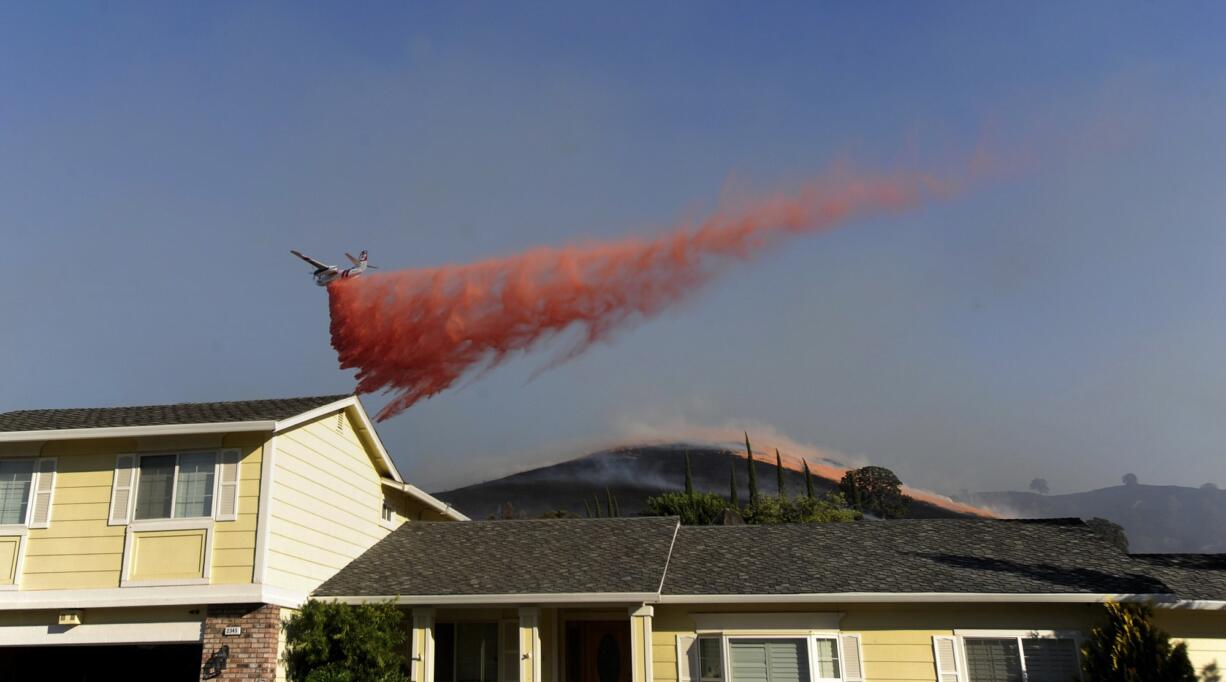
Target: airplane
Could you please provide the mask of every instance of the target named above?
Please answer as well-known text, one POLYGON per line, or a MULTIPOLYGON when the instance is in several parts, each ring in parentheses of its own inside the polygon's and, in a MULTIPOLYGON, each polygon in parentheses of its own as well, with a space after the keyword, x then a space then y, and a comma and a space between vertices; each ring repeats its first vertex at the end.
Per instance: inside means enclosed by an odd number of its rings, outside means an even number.
POLYGON ((291 250, 290 253, 315 267, 313 274, 315 282, 318 286, 327 286, 330 282, 339 279, 355 278, 364 273, 366 269, 378 269, 377 267, 368 264, 368 252, 364 249, 357 258, 348 253, 344 254, 354 266, 341 270, 335 265, 328 265, 303 254, 296 250, 291 250))

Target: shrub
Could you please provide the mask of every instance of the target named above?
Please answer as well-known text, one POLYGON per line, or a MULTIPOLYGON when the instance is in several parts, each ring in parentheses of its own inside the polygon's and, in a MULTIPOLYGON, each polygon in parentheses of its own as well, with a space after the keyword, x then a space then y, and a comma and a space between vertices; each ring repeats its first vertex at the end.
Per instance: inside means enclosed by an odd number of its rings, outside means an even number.
POLYGON ((401 654, 407 635, 403 622, 402 612, 391 603, 352 605, 335 602, 309 600, 284 625, 287 640, 285 658, 290 682, 407 682, 405 662, 401 654))
POLYGON ((862 514, 846 507, 844 499, 841 495, 835 493, 819 498, 811 498, 805 497, 789 498, 777 496, 760 496, 757 502, 748 505, 741 511, 746 523, 760 525, 786 523, 814 523, 854 521, 861 518, 862 514))
POLYGON ((1196 676, 1183 643, 1172 646, 1168 634, 1156 627, 1152 622, 1152 609, 1147 605, 1107 602, 1106 607, 1107 621, 1103 626, 1093 628, 1089 639, 1082 649, 1082 667, 1087 680, 1117 680, 1121 682, 1195 682, 1196 676))
POLYGON ((648 498, 646 502, 645 514, 649 516, 680 516, 682 525, 717 525, 723 522, 724 512, 730 505, 722 496, 711 493, 695 493, 688 495, 684 493, 670 492, 648 498))

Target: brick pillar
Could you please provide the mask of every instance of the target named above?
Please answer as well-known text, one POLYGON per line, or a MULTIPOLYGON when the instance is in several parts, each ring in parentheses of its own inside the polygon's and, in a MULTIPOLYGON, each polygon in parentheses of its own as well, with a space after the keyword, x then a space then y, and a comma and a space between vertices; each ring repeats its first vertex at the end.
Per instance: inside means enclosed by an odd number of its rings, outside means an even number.
POLYGON ((208 606, 203 631, 203 649, 201 665, 201 679, 225 682, 272 682, 276 679, 278 646, 281 624, 280 618, 281 610, 279 606, 264 604, 228 604, 208 606), (223 646, 228 646, 229 650, 226 665, 219 677, 204 677, 204 665, 223 646), (225 627, 238 627, 242 631, 236 635, 225 635, 225 627))

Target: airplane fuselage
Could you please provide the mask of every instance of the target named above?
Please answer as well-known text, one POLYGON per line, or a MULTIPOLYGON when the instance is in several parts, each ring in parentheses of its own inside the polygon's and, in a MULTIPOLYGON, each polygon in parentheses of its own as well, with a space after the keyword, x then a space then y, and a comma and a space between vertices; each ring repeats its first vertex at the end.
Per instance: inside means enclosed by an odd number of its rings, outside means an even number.
POLYGON ((365 269, 359 266, 355 266, 344 270, 339 270, 334 267, 323 270, 316 271, 314 274, 315 283, 319 286, 323 287, 335 280, 353 278, 361 275, 365 269))

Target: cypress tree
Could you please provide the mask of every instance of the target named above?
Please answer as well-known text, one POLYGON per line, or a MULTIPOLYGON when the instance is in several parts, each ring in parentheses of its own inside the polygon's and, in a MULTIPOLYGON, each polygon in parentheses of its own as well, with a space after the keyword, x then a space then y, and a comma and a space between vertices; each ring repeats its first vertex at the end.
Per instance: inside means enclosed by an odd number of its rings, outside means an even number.
POLYGON ((601 507, 599 496, 598 494, 594 494, 594 504, 595 514, 596 518, 601 518, 604 516, 603 511, 601 507))
POLYGON ((809 499, 814 499, 814 492, 812 476, 806 460, 802 460, 804 468, 804 474, 806 486, 806 494, 809 499))
POLYGON ((755 462, 747 432, 745 434, 745 440, 747 451, 748 481, 749 486, 750 504, 755 505, 759 499, 755 462))
POLYGON ((608 516, 611 518, 616 516, 615 509, 615 501, 610 489, 606 485, 606 490, 607 506, 608 516))
POLYGON ((777 447, 776 450, 776 459, 777 481, 778 494, 780 498, 786 497, 785 482, 785 475, 781 460, 781 455, 777 447))
POLYGON ((739 511, 740 509, 740 505, 738 485, 736 474, 736 464, 734 460, 730 469, 730 498, 729 496, 730 505, 735 509, 739 511))
POLYGON ((620 506, 617 498, 615 494, 612 498, 612 512, 611 516, 618 518, 620 518, 620 506))
POLYGON ((687 449, 684 454, 685 474, 685 492, 687 496, 692 497, 694 493, 691 458, 689 450, 687 449))
POLYGON ((590 506, 586 500, 583 500, 583 504, 585 512, 585 518, 592 518, 592 512, 590 506))

